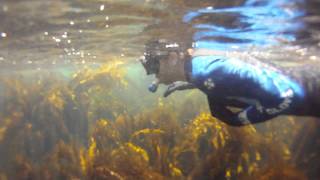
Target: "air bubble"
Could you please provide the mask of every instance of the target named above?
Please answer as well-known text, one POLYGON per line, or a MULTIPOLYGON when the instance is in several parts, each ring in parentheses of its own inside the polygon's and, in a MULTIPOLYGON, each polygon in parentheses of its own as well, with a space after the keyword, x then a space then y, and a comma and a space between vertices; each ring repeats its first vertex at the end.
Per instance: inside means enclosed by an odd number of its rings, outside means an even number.
POLYGON ((310 56, 309 59, 312 60, 316 60, 318 58, 315 56, 310 56))
POLYGON ((5 38, 6 36, 7 38, 7 33, 3 32, 1 33, 1 37, 5 38))
POLYGON ((105 7, 104 5, 100 5, 100 11, 102 11, 106 8, 105 7))

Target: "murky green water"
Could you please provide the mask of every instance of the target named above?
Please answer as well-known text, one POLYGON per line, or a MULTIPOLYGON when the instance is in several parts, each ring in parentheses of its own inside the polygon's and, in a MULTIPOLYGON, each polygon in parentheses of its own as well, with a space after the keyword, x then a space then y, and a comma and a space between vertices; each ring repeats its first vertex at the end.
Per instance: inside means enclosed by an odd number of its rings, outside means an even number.
MULTIPOLYGON (((320 124, 316 118, 305 118, 280 117, 266 123, 242 128, 232 128, 209 116, 206 97, 198 91, 179 92, 168 98, 161 97, 165 87, 161 87, 155 95, 147 91, 147 87, 154 77, 147 77, 143 68, 137 60, 143 53, 145 43, 151 39, 165 38, 191 45, 196 40, 204 40, 196 25, 204 23, 234 28, 247 26, 238 19, 244 14, 204 14, 189 22, 183 20, 189 12, 196 12, 200 9, 209 10, 213 8, 236 7, 243 5, 243 0, 224 1, 204 0, 144 0, 73 0, 65 1, 27 0, 0 0, 0 179, 207 179, 264 179, 304 178, 315 179, 319 177, 320 145, 318 128, 320 124)), ((258 59, 283 66, 294 66, 319 62, 320 34, 319 2, 310 0, 297 5, 290 4, 281 8, 291 12, 295 9, 304 10, 306 14, 289 22, 304 22, 304 27, 298 30, 263 36, 263 39, 280 42, 274 45, 257 46, 252 42, 242 50, 245 40, 256 36, 229 37, 225 34, 208 38, 224 45, 241 41, 242 46, 234 45, 229 49, 217 49, 218 53, 228 56, 258 59), (294 35, 295 40, 283 35, 294 35)), ((271 19, 274 26, 282 24, 271 19)))

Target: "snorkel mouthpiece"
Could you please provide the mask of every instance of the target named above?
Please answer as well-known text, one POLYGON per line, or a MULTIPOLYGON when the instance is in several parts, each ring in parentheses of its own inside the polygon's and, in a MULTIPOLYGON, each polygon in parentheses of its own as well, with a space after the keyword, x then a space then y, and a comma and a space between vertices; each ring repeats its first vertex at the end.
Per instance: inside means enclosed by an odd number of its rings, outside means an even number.
POLYGON ((157 79, 151 83, 148 88, 150 92, 154 92, 152 93, 156 92, 159 84, 159 80, 157 79))

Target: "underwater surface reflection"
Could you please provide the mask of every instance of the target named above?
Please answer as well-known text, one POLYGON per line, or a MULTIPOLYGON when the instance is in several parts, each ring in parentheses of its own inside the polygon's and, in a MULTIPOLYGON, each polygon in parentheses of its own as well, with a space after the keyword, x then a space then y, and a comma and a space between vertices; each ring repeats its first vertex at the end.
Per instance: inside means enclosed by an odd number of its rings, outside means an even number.
POLYGON ((147 76, 137 60, 143 53, 145 44, 149 39, 166 38, 198 48, 205 48, 227 56, 258 58, 264 61, 282 66, 296 66, 319 61, 320 35, 320 18, 319 14, 320 2, 315 0, 279 1, 234 0, 230 1, 206 0, 160 0, 100 0, 40 1, 0 0, 0 172, 0 179, 318 179, 320 175, 320 144, 319 119, 310 118, 280 117, 262 124, 237 128, 231 127, 210 116, 205 96, 197 91, 180 92, 166 99, 162 98, 163 87, 155 94, 148 93, 147 86, 153 79, 147 76))

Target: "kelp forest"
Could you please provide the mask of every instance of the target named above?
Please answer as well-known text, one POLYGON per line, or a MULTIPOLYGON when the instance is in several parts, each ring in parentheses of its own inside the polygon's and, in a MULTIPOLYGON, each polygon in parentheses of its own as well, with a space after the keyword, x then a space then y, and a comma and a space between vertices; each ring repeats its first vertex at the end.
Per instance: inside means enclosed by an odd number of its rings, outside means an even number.
POLYGON ((37 180, 62 179, 130 180, 135 179, 147 180, 176 179, 200 180, 213 179, 305 179, 320 177, 319 168, 320 155, 319 151, 320 143, 319 133, 320 121, 293 117, 280 117, 269 122, 254 126, 236 127, 229 126, 211 116, 208 110, 205 96, 196 90, 181 92, 168 98, 162 98, 161 94, 148 94, 145 86, 135 83, 130 76, 130 69, 122 60, 113 60, 108 63, 94 67, 81 68, 71 73, 67 79, 49 71, 43 72, 35 72, 28 76, 23 76, 17 72, 0 78, 1 87, 0 136, 0 180, 19 179, 33 179, 37 180))

